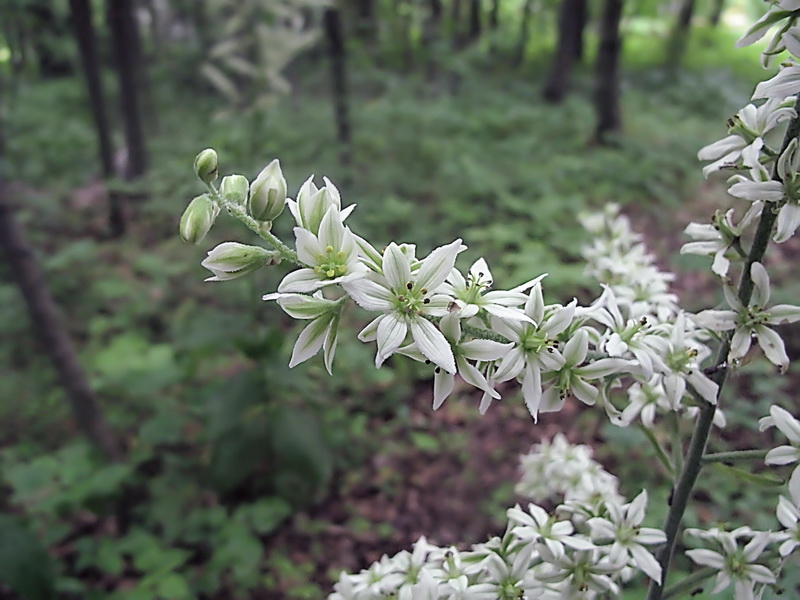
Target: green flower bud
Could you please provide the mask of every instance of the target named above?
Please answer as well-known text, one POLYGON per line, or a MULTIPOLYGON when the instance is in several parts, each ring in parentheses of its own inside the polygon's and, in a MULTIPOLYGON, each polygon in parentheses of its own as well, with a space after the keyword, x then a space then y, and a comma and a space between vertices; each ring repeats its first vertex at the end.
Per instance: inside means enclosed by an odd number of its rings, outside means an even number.
POLYGON ((247 198, 249 183, 246 177, 239 175, 230 175, 223 178, 219 190, 220 194, 228 201, 237 204, 244 204, 247 198))
POLYGON ((203 182, 208 184, 216 180, 218 176, 218 156, 215 150, 209 148, 202 151, 197 155, 194 161, 194 172, 203 182))
POLYGON ((248 206, 250 213, 257 221, 272 221, 278 217, 284 209, 287 193, 287 184, 281 170, 279 161, 276 159, 263 169, 251 186, 248 206))
POLYGON ((208 194, 204 194, 193 199, 183 214, 180 223, 179 229, 181 237, 185 242, 190 243, 197 244, 202 241, 212 226, 219 212, 219 208, 211 199, 208 194))
POLYGON ((208 256, 201 264, 214 274, 205 281, 225 281, 244 276, 265 266, 279 262, 279 258, 277 252, 267 250, 261 247, 246 245, 234 242, 225 242, 208 252, 208 256))

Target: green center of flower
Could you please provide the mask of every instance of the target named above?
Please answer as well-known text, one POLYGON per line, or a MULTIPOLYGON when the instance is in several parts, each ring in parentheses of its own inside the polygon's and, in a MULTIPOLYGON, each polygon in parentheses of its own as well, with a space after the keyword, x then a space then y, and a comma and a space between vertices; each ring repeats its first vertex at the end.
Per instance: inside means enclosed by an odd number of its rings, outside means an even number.
POLYGON ((698 353, 696 349, 690 348, 683 348, 670 353, 666 358, 667 365, 676 373, 685 371, 695 359, 698 353))
POLYGON ((395 304, 396 310, 402 314, 412 316, 421 314, 423 307, 431 301, 426 297, 428 290, 424 288, 418 290, 411 282, 407 282, 405 290, 395 291, 395 304))
POLYGON ((520 344, 526 353, 532 353, 537 354, 545 348, 551 347, 552 343, 544 332, 539 331, 537 328, 529 327, 525 334, 521 337, 520 344))
POLYGON ((342 251, 335 252, 333 247, 329 245, 325 249, 325 254, 319 257, 317 266, 314 267, 314 271, 328 279, 332 279, 344 275, 347 271, 346 254, 342 251))
POLYGON ((749 306, 745 311, 739 314, 738 323, 745 328, 754 328, 755 326, 765 324, 769 317, 769 313, 764 311, 761 306, 749 306))

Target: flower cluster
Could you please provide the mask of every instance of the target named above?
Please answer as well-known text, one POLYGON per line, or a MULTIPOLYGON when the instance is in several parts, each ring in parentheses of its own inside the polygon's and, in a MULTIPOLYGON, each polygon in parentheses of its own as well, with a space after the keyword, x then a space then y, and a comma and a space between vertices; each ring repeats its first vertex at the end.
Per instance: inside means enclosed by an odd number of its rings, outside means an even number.
POLYGON ((386 556, 358 574, 342 573, 329 600, 376 600, 388 598, 436 600, 440 599, 509 600, 523 598, 564 599, 591 599, 620 594, 620 585, 641 572, 660 581, 661 569, 648 548, 664 541, 663 531, 643 526, 648 494, 643 491, 632 501, 626 503, 616 490, 616 478, 591 459, 588 447, 570 445, 561 434, 550 442, 542 442, 521 458, 523 477, 517 489, 520 494, 538 502, 542 490, 533 488, 534 496, 528 494, 531 476, 546 472, 546 464, 552 459, 563 459, 547 471, 558 479, 557 488, 545 491, 562 494, 566 501, 551 513, 533 502, 524 509, 518 505, 507 510, 508 522, 504 535, 473 546, 467 551, 435 547, 422 538, 415 544, 412 552, 403 551, 393 557, 386 556), (577 470, 581 466, 590 466, 592 473, 580 474, 577 470), (564 471, 572 468, 572 477, 564 477, 564 471))

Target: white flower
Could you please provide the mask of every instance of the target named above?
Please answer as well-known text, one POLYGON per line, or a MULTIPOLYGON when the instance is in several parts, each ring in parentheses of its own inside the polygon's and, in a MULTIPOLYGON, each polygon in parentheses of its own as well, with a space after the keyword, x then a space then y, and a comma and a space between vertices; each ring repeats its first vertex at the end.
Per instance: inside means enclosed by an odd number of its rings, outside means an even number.
MULTIPOLYGON (((769 451, 765 458, 765 463, 769 465, 783 465, 795 463, 800 461, 800 423, 786 410, 773 404, 770 408, 770 416, 763 418, 759 421, 759 427, 761 431, 773 426, 777 427, 789 440, 791 444, 777 447, 769 451)), ((800 497, 800 465, 793 472, 788 485, 794 497, 795 493, 800 497)))
POLYGON ((329 208, 334 205, 340 212, 340 220, 344 221, 356 206, 352 205, 342 210, 341 205, 341 199, 338 189, 325 177, 325 186, 320 189, 315 186, 312 175, 301 187, 298 193, 297 201, 287 199, 286 203, 295 219, 297 227, 307 230, 314 234, 318 234, 321 223, 329 208))
POLYGON ((734 224, 733 219, 734 208, 721 215, 718 211, 713 220, 713 224, 689 223, 684 232, 695 240, 682 245, 680 254, 694 254, 706 256, 713 256, 712 271, 722 278, 727 274, 730 262, 726 255, 732 247, 736 247, 742 234, 761 213, 763 206, 762 202, 753 202, 738 225, 734 224))
POLYGON ((662 570, 657 560, 644 546, 664 543, 666 539, 665 533, 659 529, 641 527, 645 514, 647 502, 647 493, 644 489, 631 503, 621 506, 613 502, 607 503, 611 519, 601 518, 593 518, 588 521, 593 539, 614 539, 609 555, 609 560, 613 563, 621 566, 627 563, 629 556, 636 565, 640 569, 656 582, 661 583, 662 570))
POLYGON ((493 281, 492 275, 484 259, 480 257, 470 268, 466 279, 456 268, 452 271, 438 291, 454 297, 454 301, 459 309, 459 317, 466 319, 477 315, 480 310, 484 310, 491 315, 512 320, 530 320, 522 311, 511 307, 523 305, 527 300, 527 295, 521 292, 528 289, 541 279, 543 275, 511 291, 486 291, 491 288, 493 281))
MULTIPOLYGON (((455 313, 451 313, 442 318, 439 324, 440 330, 450 344, 455 359, 458 372, 467 383, 483 391, 494 399, 499 399, 500 395, 476 366, 468 362, 471 360, 480 362, 493 361, 497 360, 506 354, 514 345, 510 343, 502 343, 490 340, 478 339, 462 341, 461 328, 459 317, 455 313)), ((434 397, 433 406, 434 410, 438 409, 453 390, 455 382, 454 374, 437 367, 434 376, 434 397)), ((418 360, 424 361, 426 357, 417 351, 416 345, 413 344, 397 351, 418 360)))
POLYGON ((732 310, 707 310, 693 316, 693 320, 700 326, 716 331, 734 330, 729 356, 729 360, 738 361, 746 355, 751 345, 751 338, 755 336, 767 359, 785 372, 790 364, 781 337, 767 325, 775 325, 783 323, 792 323, 800 320, 800 307, 789 305, 778 305, 766 309, 770 297, 769 278, 767 272, 761 263, 756 262, 751 265, 751 275, 754 287, 748 307, 744 307, 731 287, 727 283, 724 287, 725 298, 732 310))
POLYGON ((738 545, 734 535, 727 533, 720 533, 717 538, 723 548, 721 553, 706 549, 693 549, 685 552, 695 563, 719 570, 714 587, 710 594, 716 594, 729 586, 732 581, 735 588, 734 593, 736 600, 755 600, 754 586, 758 583, 763 584, 776 583, 776 576, 765 566, 755 563, 765 548, 771 541, 771 534, 767 532, 755 532, 751 540, 742 549, 738 545))
POLYGON ((336 350, 342 300, 329 300, 324 298, 321 291, 317 291, 313 296, 293 293, 274 293, 263 296, 263 301, 276 300, 283 310, 295 319, 312 320, 300 334, 294 346, 289 365, 290 369, 316 355, 322 347, 326 370, 332 375, 332 364, 336 350))
POLYGON ((317 236, 307 229, 298 227, 294 229, 299 260, 308 267, 289 273, 278 286, 279 293, 300 292, 310 292, 326 286, 345 283, 365 276, 369 269, 359 261, 358 247, 354 236, 342 223, 341 216, 337 207, 330 205, 320 223, 317 236))
POLYGON ((524 401, 531 414, 536 420, 542 398, 542 372, 558 370, 564 363, 564 358, 556 348, 556 336, 569 327, 575 314, 576 300, 566 306, 554 305, 545 307, 542 294, 541 284, 537 282, 530 291, 525 307, 525 314, 532 322, 502 320, 497 318, 492 319, 493 329, 516 344, 501 361, 493 378, 499 382, 517 378, 521 381, 524 401))
POLYGON ((448 245, 437 248, 418 264, 416 270, 412 275, 411 260, 396 243, 390 243, 382 258, 383 275, 371 279, 363 278, 343 283, 344 289, 362 308, 383 313, 364 328, 358 337, 363 341, 377 340, 376 366, 380 366, 384 361, 402 346, 409 331, 418 350, 432 362, 449 373, 456 373, 455 359, 450 344, 442 333, 426 317, 447 315, 451 297, 434 293, 452 270, 457 256, 463 247, 460 238, 448 245))
POLYGON ((556 560, 562 557, 565 552, 564 546, 579 550, 590 550, 595 548, 594 544, 583 536, 575 534, 573 524, 566 520, 560 521, 546 512, 543 508, 531 503, 526 513, 518 505, 507 510, 509 522, 519 524, 511 529, 512 534, 522 541, 531 544, 538 551, 541 545, 546 547, 551 557, 556 560))

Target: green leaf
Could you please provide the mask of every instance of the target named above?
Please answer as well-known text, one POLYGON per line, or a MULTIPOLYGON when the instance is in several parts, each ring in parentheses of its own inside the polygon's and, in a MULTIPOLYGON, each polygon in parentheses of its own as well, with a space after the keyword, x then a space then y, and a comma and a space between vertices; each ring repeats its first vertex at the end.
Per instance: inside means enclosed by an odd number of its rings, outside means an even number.
POLYGON ((185 578, 181 575, 176 573, 169 573, 164 579, 160 581, 157 587, 157 592, 160 597, 168 599, 175 599, 190 598, 192 595, 185 578))
POLYGON ((711 465, 713 469, 720 473, 757 485, 764 487, 779 487, 785 484, 784 480, 776 476, 768 474, 759 474, 753 473, 734 467, 729 466, 721 463, 715 463, 711 465))
POLYGON ((46 550, 32 532, 18 519, 5 515, 0 515, 0 584, 5 584, 18 594, 24 600, 47 600, 55 597, 55 580, 52 562, 46 550))

